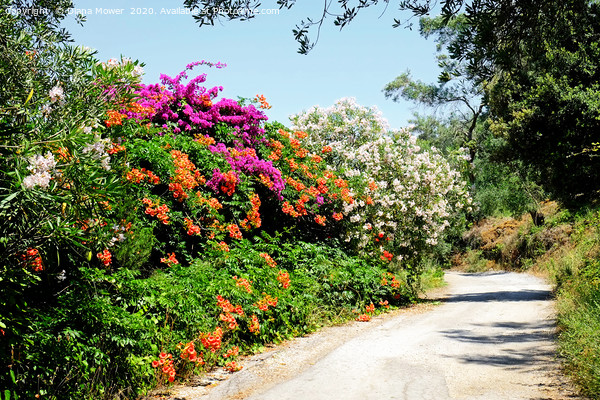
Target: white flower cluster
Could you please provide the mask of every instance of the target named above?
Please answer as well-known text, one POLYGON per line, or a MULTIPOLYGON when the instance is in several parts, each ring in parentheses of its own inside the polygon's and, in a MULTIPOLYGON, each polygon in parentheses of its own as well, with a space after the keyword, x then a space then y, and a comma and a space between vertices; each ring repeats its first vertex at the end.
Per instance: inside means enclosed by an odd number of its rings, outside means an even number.
MULTIPOLYGON (((58 84, 49 90, 48 95, 52 104, 58 103, 58 105, 64 105, 66 96, 65 97, 64 89, 58 84)), ((50 104, 44 104, 41 108, 41 112, 44 117, 48 117, 52 112, 52 108, 50 104)))
POLYGON ((65 96, 64 91, 62 87, 58 85, 55 85, 49 92, 49 96, 52 103, 61 102, 65 99, 65 96))
POLYGON ((390 124, 382 117, 382 113, 375 107, 364 107, 357 104, 355 98, 341 98, 333 106, 326 108, 315 106, 309 110, 290 116, 293 125, 293 129, 306 131, 309 135, 305 144, 313 151, 320 152, 320 146, 327 145, 331 146, 335 154, 349 146, 356 147, 388 131, 390 124))
MULTIPOLYGON (((106 70, 110 70, 112 69, 124 67, 133 64, 132 60, 129 58, 122 58, 120 62, 114 59, 110 59, 105 63, 101 63, 102 68, 106 70)), ((131 71, 131 75, 135 78, 141 77, 144 73, 143 67, 139 65, 135 65, 131 71)))
POLYGON ((346 240, 355 242, 361 248, 373 243, 376 238, 381 251, 388 250, 398 259, 415 257, 437 244, 444 231, 450 224, 454 215, 461 209, 470 207, 471 200, 461 177, 435 149, 424 151, 416 144, 416 139, 406 130, 395 132, 387 132, 387 122, 379 115, 343 98, 330 109, 315 108, 310 111, 292 117, 295 129, 307 131, 314 147, 328 145, 335 149, 325 161, 334 165, 355 188, 365 188, 356 197, 356 201, 345 206, 344 213, 353 224, 348 232, 346 240), (350 117, 360 115, 361 122, 350 117))
POLYGON ((110 148, 110 139, 100 139, 99 135, 95 135, 95 141, 86 145, 82 150, 82 154, 90 154, 93 159, 99 161, 102 167, 106 170, 110 170, 110 156, 105 149, 110 148))
POLYGON ((50 181, 55 173, 56 162, 54 156, 51 152, 47 152, 46 156, 44 156, 37 154, 28 159, 29 163, 28 170, 32 172, 32 174, 25 177, 23 181, 23 186, 27 189, 31 189, 37 186, 44 189, 48 188, 50 181))
POLYGON ((112 228, 115 234, 116 235, 110 239, 109 246, 112 246, 111 247, 118 243, 125 241, 126 239, 124 232, 126 232, 126 227, 119 225, 114 224, 112 228))

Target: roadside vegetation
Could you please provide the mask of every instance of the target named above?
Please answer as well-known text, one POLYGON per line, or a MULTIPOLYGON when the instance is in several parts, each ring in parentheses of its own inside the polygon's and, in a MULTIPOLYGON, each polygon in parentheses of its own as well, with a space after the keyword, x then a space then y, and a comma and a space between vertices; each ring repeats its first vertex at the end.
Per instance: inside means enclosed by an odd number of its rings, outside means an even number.
POLYGON ((33 398, 65 399, 136 398, 148 390, 218 367, 234 373, 243 367, 236 358, 270 343, 349 319, 368 321, 375 313, 414 302, 421 288, 423 274, 433 277, 441 270, 429 261, 442 255, 444 238, 465 220, 471 201, 464 178, 438 150, 421 148, 407 130, 391 132, 375 110, 346 100, 332 110, 311 111, 311 124, 299 118, 292 129, 267 119, 268 102, 263 96, 234 100, 219 97, 222 87, 205 87, 206 71, 227 67, 220 62, 196 61, 174 76, 162 75, 160 83, 142 84, 143 64, 127 58, 99 61, 88 48, 71 46, 58 26, 65 9, 57 6, 53 11, 29 20, 27 13, 1 13, 2 46, 0 74, 4 90, 0 98, 0 285, 0 395, 3 400, 33 398), (336 117, 336 135, 326 137, 326 121, 336 117))

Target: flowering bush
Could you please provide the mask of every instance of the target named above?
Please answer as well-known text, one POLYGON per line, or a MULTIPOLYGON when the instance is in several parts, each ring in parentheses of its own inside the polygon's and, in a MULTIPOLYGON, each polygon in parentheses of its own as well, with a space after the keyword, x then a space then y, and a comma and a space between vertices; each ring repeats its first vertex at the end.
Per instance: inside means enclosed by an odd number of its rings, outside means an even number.
POLYGON ((346 232, 345 240, 352 243, 356 248, 384 261, 405 261, 405 265, 413 265, 439 243, 445 230, 462 210, 470 208, 471 200, 461 176, 435 149, 423 150, 417 145, 414 137, 406 130, 395 132, 387 132, 387 123, 375 110, 356 105, 353 100, 342 99, 329 109, 315 108, 291 117, 295 129, 306 131, 311 139, 310 149, 322 149, 323 161, 337 166, 352 189, 350 193, 356 200, 345 204, 343 210, 346 232))
MULTIPOLYGON (((117 96, 126 102, 139 80, 140 64, 124 60, 116 71, 99 64, 89 49, 67 45, 62 34, 54 29, 68 6, 61 1, 58 8, 51 7, 31 24, 27 16, 0 13, 0 28, 3 39, 0 67, 3 91, 0 97, 0 256, 0 360, 0 384, 6 397, 32 398, 43 395, 84 398, 85 387, 68 376, 90 381, 93 370, 107 371, 92 384, 97 389, 112 380, 117 386, 126 381, 110 371, 107 341, 120 342, 117 326, 125 326, 124 321, 101 321, 102 315, 110 314, 117 307, 102 295, 106 289, 102 271, 115 267, 115 252, 119 244, 125 241, 131 227, 125 209, 116 207, 114 199, 128 200, 127 187, 121 184, 120 175, 124 166, 121 146, 105 136, 101 121, 113 106, 108 100, 117 96), (94 339, 99 330, 103 332, 102 339, 94 339)), ((112 363, 123 363, 127 355, 113 351, 112 363)))
MULTIPOLYGON (((220 87, 204 88, 205 74, 188 79, 188 73, 199 66, 222 68, 224 64, 197 61, 173 78, 163 75, 159 84, 141 85, 142 64, 126 59, 98 62, 89 50, 64 46, 35 50, 35 42, 27 38, 10 49, 11 62, 32 85, 32 89, 11 88, 15 96, 0 97, 0 129, 11 134, 1 135, 0 214, 0 254, 3 289, 0 293, 0 347, 0 386, 23 397, 95 398, 135 397, 141 387, 175 380, 188 374, 218 366, 233 372, 243 367, 235 357, 260 345, 311 330, 325 318, 352 317, 351 309, 374 311, 372 304, 399 304, 410 295, 404 275, 389 276, 385 266, 393 256, 386 250, 370 260, 352 257, 335 247, 339 240, 354 234, 348 216, 361 215, 375 225, 378 216, 359 204, 366 183, 324 162, 340 149, 314 147, 307 132, 289 130, 277 123, 267 124, 268 101, 262 94, 249 101, 219 99, 220 87)), ((365 135, 356 132, 357 145, 365 135)))

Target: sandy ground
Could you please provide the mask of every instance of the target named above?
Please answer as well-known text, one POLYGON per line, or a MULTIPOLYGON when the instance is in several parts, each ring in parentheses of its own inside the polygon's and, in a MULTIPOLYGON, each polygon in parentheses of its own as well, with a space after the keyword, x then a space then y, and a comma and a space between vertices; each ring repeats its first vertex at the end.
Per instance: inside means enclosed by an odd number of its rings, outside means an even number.
POLYGON ((379 316, 367 323, 356 322, 323 330, 315 334, 293 340, 274 347, 263 353, 241 360, 244 369, 234 374, 216 372, 192 381, 186 386, 175 387, 162 397, 170 399, 203 400, 245 399, 250 400, 335 399, 354 400, 377 399, 436 400, 457 399, 480 400, 549 400, 580 399, 560 372, 560 363, 555 354, 555 332, 554 311, 550 288, 544 281, 531 275, 501 272, 474 274, 451 272, 446 274, 447 288, 433 295, 443 301, 433 302, 379 316))

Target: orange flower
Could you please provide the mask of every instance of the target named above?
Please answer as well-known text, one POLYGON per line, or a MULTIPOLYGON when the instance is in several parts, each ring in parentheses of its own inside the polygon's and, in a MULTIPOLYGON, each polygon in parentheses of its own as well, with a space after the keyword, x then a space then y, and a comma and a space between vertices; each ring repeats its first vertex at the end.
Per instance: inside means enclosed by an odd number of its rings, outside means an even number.
POLYGON ((223 331, 220 327, 216 327, 214 332, 207 334, 201 334, 200 338, 203 346, 208 350, 210 350, 213 354, 221 348, 222 341, 223 331))
POLYGON ((198 134, 196 135, 195 136, 195 141, 203 145, 211 145, 215 144, 215 139, 207 135, 202 135, 198 134))
POLYGON ((260 104, 259 107, 259 108, 264 109, 271 109, 271 105, 267 102, 265 96, 263 95, 259 95, 257 94, 255 98, 256 101, 260 104))
POLYGON ((225 358, 238 356, 239 354, 239 347, 237 346, 235 346, 231 348, 222 356, 225 358))
POLYGON ((142 202, 146 207, 145 213, 150 216, 155 217, 159 220, 165 225, 169 224, 169 217, 167 214, 170 210, 167 205, 159 205, 159 200, 155 203, 151 200, 147 198, 143 198, 142 202))
POLYGON ((168 259, 164 257, 160 259, 161 263, 165 263, 166 264, 170 267, 174 265, 179 264, 179 261, 176 259, 174 251, 168 255, 168 259))
POLYGON ((111 148, 108 150, 107 151, 108 154, 112 155, 122 151, 124 151, 126 150, 125 146, 112 142, 111 144, 111 148))
POLYGON ((272 297, 263 293, 264 297, 256 303, 254 305, 262 311, 268 311, 269 307, 276 307, 278 302, 278 298, 276 297, 272 297))
POLYGON ((228 252, 230 251, 230 249, 226 242, 222 241, 218 244, 218 247, 221 251, 228 252))
POLYGON ((348 186, 348 182, 343 179, 339 178, 334 181, 335 185, 339 188, 347 188, 348 186))
POLYGON ((110 128, 111 126, 116 125, 122 125, 122 120, 125 116, 125 115, 118 112, 119 111, 112 110, 108 110, 107 112, 108 118, 105 122, 106 126, 110 128))
POLYGON ((193 189, 199 185, 205 183, 205 179, 202 175, 196 168, 196 167, 189 159, 188 155, 178 150, 173 150, 170 152, 175 168, 175 175, 171 179, 172 183, 169 186, 169 190, 174 191, 173 195, 178 201, 182 201, 188 197, 188 194, 183 189, 189 190, 193 189))
POLYGON ((210 95, 206 94, 205 94, 201 96, 202 100, 202 105, 207 108, 208 108, 212 106, 212 102, 210 98, 210 95))
POLYGON ((308 134, 304 131, 295 131, 294 134, 297 138, 302 139, 304 139, 308 137, 308 134))
POLYGON ((237 224, 231 224, 226 228, 230 231, 229 232, 230 237, 237 239, 242 239, 242 234, 237 224))
POLYGON ((280 283, 284 289, 285 289, 289 288, 290 284, 290 277, 288 272, 286 271, 280 270, 278 275, 277 279, 280 283))
POLYGON ((285 214, 287 214, 293 217, 298 217, 299 215, 295 210, 293 206, 287 201, 283 203, 282 210, 285 214))
POLYGON ((290 133, 282 129, 279 129, 278 132, 281 136, 288 138, 290 137, 290 133))
POLYGON ((187 234, 191 236, 195 235, 199 235, 201 232, 201 228, 197 225, 193 224, 192 220, 186 217, 185 219, 184 217, 184 225, 187 229, 187 234))
POLYGON ((104 266, 107 266, 111 264, 111 254, 109 250, 106 249, 101 252, 97 253, 97 258, 102 262, 104 266))
POLYGON ((228 313, 224 314, 220 314, 219 319, 224 322, 228 323, 228 325, 229 329, 233 330, 237 328, 238 324, 232 314, 228 313))
POLYGON ((254 313, 251 317, 251 321, 249 325, 249 331, 254 334, 258 334, 260 330, 260 324, 258 319, 256 315, 254 313))
POLYGON ((265 260, 267 264, 268 265, 273 268, 277 266, 277 264, 269 254, 265 253, 260 253, 259 256, 265 259, 265 260))
POLYGON ((228 362, 225 366, 224 369, 232 373, 241 370, 243 367, 235 362, 236 361, 230 361, 232 362, 228 362))
POLYGON ((243 287, 248 293, 252 293, 252 290, 251 285, 252 281, 248 281, 248 280, 243 278, 239 278, 236 276, 233 277, 233 278, 236 282, 236 286, 239 287, 243 287))
POLYGON ((242 228, 249 230, 253 226, 258 229, 262 224, 260 216, 259 210, 261 203, 259 196, 255 193, 251 196, 250 201, 252 205, 252 209, 248 212, 245 220, 241 224, 242 228))
POLYGON ((260 179, 262 184, 266 186, 267 188, 272 189, 274 185, 274 182, 267 176, 261 173, 259 176, 260 179))
MULTIPOLYGON (((41 257, 38 250, 34 248, 28 248, 25 253, 20 256, 24 263, 24 264, 28 265, 32 268, 34 272, 38 272, 43 270, 42 258, 41 257)), ((110 260, 110 252, 109 255, 110 260)), ((100 254, 102 253, 97 253, 100 254)))
POLYGON ((380 256, 381 259, 385 261, 387 259, 389 261, 391 261, 393 257, 393 254, 389 253, 389 252, 384 250, 383 253, 384 254, 380 256))
POLYGON ((210 198, 207 203, 209 206, 215 210, 218 210, 223 208, 223 206, 219 201, 218 199, 214 198, 210 198))
POLYGON ((226 173, 222 174, 224 181, 220 188, 222 192, 230 196, 232 196, 235 191, 237 183, 238 183, 238 177, 233 170, 226 173))
POLYGON ((232 304, 229 301, 229 300, 224 299, 222 296, 218 295, 216 296, 217 300, 217 305, 222 308, 224 312, 233 312, 234 308, 232 304))
POLYGON ((71 156, 68 148, 64 147, 61 147, 57 149, 57 152, 60 159, 64 161, 70 161, 72 158, 72 156, 71 156))
POLYGON ((287 177, 286 179, 286 183, 290 184, 294 189, 300 192, 301 191, 305 189, 306 187, 302 182, 295 180, 291 177, 287 177))
POLYGON ((316 215, 314 219, 317 224, 324 226, 326 225, 326 217, 320 215, 316 215))
POLYGON ((173 382, 176 375, 175 368, 174 370, 173 364, 172 355, 161 352, 159 356, 159 360, 154 360, 151 364, 153 368, 158 368, 156 367, 163 366, 160 370, 163 374, 167 375, 169 382, 173 382))
POLYGON ((289 165, 291 170, 294 171, 298 169, 299 168, 297 162, 293 159, 286 158, 285 160, 287 161, 289 165))
POLYGON ((203 355, 202 353, 198 354, 195 349, 195 346, 193 341, 188 342, 190 343, 184 344, 180 342, 177 346, 177 349, 181 351, 180 356, 181 359, 186 359, 191 362, 195 362, 197 366, 198 365, 204 365, 203 355))
MULTIPOLYGON (((295 153, 296 156, 300 158, 304 158, 308 156, 309 155, 309 151, 308 150, 304 148, 299 148, 295 153)), ((308 166, 304 164, 300 164, 300 168, 305 175, 308 171, 308 166)))

